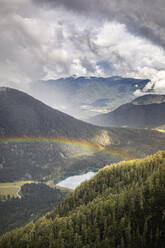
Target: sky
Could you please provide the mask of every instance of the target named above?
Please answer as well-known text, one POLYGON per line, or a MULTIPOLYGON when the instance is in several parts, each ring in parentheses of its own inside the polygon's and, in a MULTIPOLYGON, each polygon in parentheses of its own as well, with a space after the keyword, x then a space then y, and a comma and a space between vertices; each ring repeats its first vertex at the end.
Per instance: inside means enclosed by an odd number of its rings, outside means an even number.
POLYGON ((117 76, 149 79, 152 81, 145 88, 153 86, 156 93, 165 93, 165 0, 159 0, 75 0, 0 0, 0 30, 1 34, 0 45, 0 86, 12 86, 17 88, 26 90, 29 86, 39 80, 53 79, 72 76, 100 76, 104 77, 117 76))

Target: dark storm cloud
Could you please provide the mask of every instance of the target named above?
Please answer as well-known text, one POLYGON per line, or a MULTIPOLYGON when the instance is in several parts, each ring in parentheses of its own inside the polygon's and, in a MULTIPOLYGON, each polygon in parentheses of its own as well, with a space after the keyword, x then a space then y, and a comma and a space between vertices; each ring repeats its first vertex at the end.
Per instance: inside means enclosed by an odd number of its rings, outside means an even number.
POLYGON ((149 39, 153 42, 165 47, 165 14, 164 16, 165 8, 165 1, 163 0, 112 0, 51 0, 32 0, 37 4, 41 4, 42 6, 53 7, 57 7, 62 6, 70 10, 78 12, 90 14, 94 14, 98 18, 102 17, 117 21, 126 24, 129 30, 135 34, 144 36, 149 39))

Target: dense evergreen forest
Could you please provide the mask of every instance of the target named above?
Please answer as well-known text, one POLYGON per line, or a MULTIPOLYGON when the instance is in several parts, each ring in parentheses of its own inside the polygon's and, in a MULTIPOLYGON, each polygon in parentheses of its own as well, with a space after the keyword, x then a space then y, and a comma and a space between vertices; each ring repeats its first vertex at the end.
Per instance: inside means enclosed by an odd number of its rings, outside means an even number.
POLYGON ((32 220, 34 221, 35 220, 45 214, 52 209, 63 199, 66 194, 67 193, 63 191, 58 189, 53 189, 46 185, 41 183, 35 184, 37 183, 33 183, 29 184, 24 184, 21 188, 20 194, 23 197, 19 198, 10 197, 10 195, 7 196, 7 200, 2 197, 1 196, 0 203, 0 234, 5 233, 5 232, 15 228, 26 224, 32 220))
POLYGON ((39 247, 46 248, 101 248, 128 248, 146 248, 150 247, 159 248, 164 248, 165 226, 165 152, 159 152, 143 159, 122 162, 108 166, 102 169, 90 180, 81 184, 74 192, 66 196, 54 211, 50 212, 45 216, 35 222, 31 222, 26 226, 8 233, 0 238, 0 248, 35 248, 39 247))

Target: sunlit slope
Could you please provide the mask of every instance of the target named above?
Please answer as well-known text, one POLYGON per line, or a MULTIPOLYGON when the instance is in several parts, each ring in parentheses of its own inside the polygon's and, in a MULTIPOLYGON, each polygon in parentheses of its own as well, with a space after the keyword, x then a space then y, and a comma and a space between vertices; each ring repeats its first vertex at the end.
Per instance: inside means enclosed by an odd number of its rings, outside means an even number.
POLYGON ((158 152, 158 153, 140 160, 135 160, 123 162, 109 166, 102 169, 90 180, 81 184, 73 193, 69 195, 60 203, 56 209, 39 220, 35 223, 31 223, 23 228, 14 231, 3 236, 0 241, 0 247, 13 248, 20 247, 59 247, 64 247, 68 248, 77 247, 103 247, 107 248, 112 247, 114 248, 119 247, 141 247, 145 248, 152 247, 164 248, 165 222, 165 164, 165 152, 158 152))
POLYGON ((96 169, 104 167, 106 164, 123 160, 134 157, 143 157, 156 151, 165 149, 165 134, 155 131, 132 129, 103 128, 91 125, 76 119, 57 110, 51 108, 30 96, 22 92, 13 89, 5 88, 0 88, 0 181, 5 182, 19 180, 39 180, 44 178, 46 180, 53 179, 57 180, 68 175, 79 173, 83 172, 92 168, 96 169))

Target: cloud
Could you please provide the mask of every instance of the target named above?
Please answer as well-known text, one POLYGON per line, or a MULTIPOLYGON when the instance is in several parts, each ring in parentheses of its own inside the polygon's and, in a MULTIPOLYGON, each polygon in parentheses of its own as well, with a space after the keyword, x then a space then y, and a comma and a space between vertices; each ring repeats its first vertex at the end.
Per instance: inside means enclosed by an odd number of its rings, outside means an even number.
MULTIPOLYGON (((35 9, 33 5, 29 5, 28 1, 24 0, 24 4, 27 4, 27 10, 22 12, 22 2, 15 0, 12 4, 7 1, 2 1, 3 11, 0 20, 1 39, 0 42, 1 55, 0 60, 0 77, 1 85, 4 84, 12 85, 12 81, 19 84, 34 81, 45 78, 53 77, 54 78, 76 74, 78 75, 95 74, 95 62, 86 58, 93 53, 94 49, 90 36, 93 36, 93 32, 86 29, 86 24, 82 25, 81 21, 85 23, 85 18, 77 22, 76 16, 71 16, 66 13, 59 11, 55 14, 54 11, 47 11, 35 9), (61 16, 65 16, 62 19, 61 16)), ((87 23, 88 27, 92 29, 91 22, 87 23)))
POLYGON ((57 8, 57 7, 62 6, 70 10, 78 12, 83 14, 92 15, 96 16, 98 18, 103 17, 111 21, 116 21, 122 23, 126 25, 130 31, 143 36, 164 47, 165 47, 165 15, 164 17, 165 1, 163 0, 156 0, 158 1, 150 0, 141 0, 137 1, 133 0, 120 0, 118 1, 114 0, 108 1, 110 0, 89 0, 91 1, 85 0, 46 0, 48 1, 42 0, 32 0, 38 5, 57 8))
POLYGON ((72 75, 83 76, 118 76, 128 77, 147 78, 151 79, 154 84, 155 90, 160 88, 164 90, 162 86, 164 81, 165 55, 164 49, 157 44, 163 45, 163 34, 158 37, 154 28, 159 26, 159 31, 162 32, 164 16, 158 12, 159 8, 163 7, 163 2, 159 1, 149 5, 149 0, 147 0, 143 3, 143 7, 134 1, 123 0, 117 1, 97 0, 85 1, 73 0, 68 1, 17 0, 1 0, 0 19, 0 29, 1 33, 0 46, 1 53, 0 60, 0 84, 36 92, 33 86, 39 80, 54 78, 67 77, 72 75), (151 26, 150 31, 147 29, 147 25, 151 26), (148 31, 143 34, 144 29, 148 31), (147 39, 153 34, 150 40, 147 39))
POLYGON ((10 1, 2 1, 1 6, 3 10, 0 17, 0 30, 1 34, 0 45, 1 54, 0 59, 0 75, 1 83, 9 81, 13 81, 17 82, 24 81, 24 82, 28 81, 32 78, 37 78, 43 75, 43 71, 41 71, 42 62, 40 58, 40 45, 38 40, 34 34, 32 30, 32 26, 35 27, 35 19, 32 20, 28 18, 20 16, 19 12, 22 7, 24 2, 26 7, 26 1, 13 0, 12 5, 10 1), (33 67, 31 64, 33 60, 33 67))

